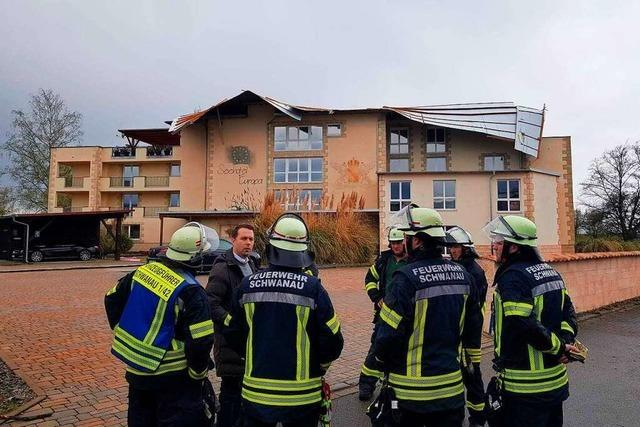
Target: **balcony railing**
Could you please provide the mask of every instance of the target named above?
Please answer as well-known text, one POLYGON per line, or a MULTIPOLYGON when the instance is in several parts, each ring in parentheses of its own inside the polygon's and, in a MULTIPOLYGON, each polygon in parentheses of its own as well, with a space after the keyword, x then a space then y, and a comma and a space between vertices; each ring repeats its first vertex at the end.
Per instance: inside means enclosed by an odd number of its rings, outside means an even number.
POLYGON ((122 146, 124 147, 113 147, 112 150, 112 157, 115 158, 120 158, 124 157, 126 158, 131 157, 135 157, 136 153, 136 148, 134 147, 122 146))
POLYGON ((169 210, 167 206, 162 206, 160 207, 144 207, 144 217, 157 217, 159 216, 159 212, 165 212, 169 210))
POLYGON ((173 155, 173 146, 150 146, 146 148, 147 156, 148 157, 169 157, 173 155))
POLYGON ((168 187, 169 185, 169 176, 146 176, 145 179, 145 187, 168 187))
POLYGON ((84 185, 84 181, 85 177, 75 177, 69 176, 67 177, 63 177, 65 178, 65 182, 64 183, 65 188, 82 188, 84 185))
POLYGON ((110 179, 110 187, 133 187, 133 183, 134 179, 133 177, 124 177, 120 176, 122 177, 109 177, 110 179))

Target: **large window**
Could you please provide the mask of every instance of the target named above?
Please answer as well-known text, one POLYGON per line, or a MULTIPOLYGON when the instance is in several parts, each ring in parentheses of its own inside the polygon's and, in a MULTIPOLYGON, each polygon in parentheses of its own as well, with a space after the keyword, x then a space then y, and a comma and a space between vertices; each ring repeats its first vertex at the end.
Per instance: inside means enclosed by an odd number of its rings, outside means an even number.
POLYGON ((274 147, 275 151, 294 151, 317 150, 322 150, 323 132, 323 128, 320 126, 284 127, 280 126, 274 128, 274 139, 275 143, 274 147))
POLYGON ((426 170, 430 172, 443 172, 447 170, 447 157, 427 157, 426 162, 426 170))
POLYGON ((322 193, 322 189, 305 189, 301 190, 275 190, 274 195, 277 201, 279 201, 284 209, 297 211, 304 210, 317 210, 321 208, 322 193))
POLYGON ((408 136, 409 132, 408 129, 390 129, 389 150, 389 172, 408 172, 410 168, 409 140, 408 136))
POLYGON ((503 155, 488 155, 484 157, 484 171, 500 171, 505 170, 505 163, 503 155))
POLYGON ((395 182, 390 182, 390 211, 397 211, 411 203, 411 181, 399 181, 395 182))
POLYGON ((510 180, 497 180, 497 211, 502 212, 517 212, 521 210, 520 189, 520 181, 516 179, 510 180))
POLYGON ((174 193, 170 193, 169 196, 169 206, 172 207, 179 207, 180 205, 180 193, 178 192, 174 193))
POLYGON ((134 177, 139 177, 139 166, 135 165, 124 165, 123 168, 123 187, 133 187, 134 183, 133 182, 134 177))
POLYGON ((456 208, 456 180, 433 180, 433 208, 441 210, 452 209, 456 208))
POLYGON ((322 182, 323 178, 323 158, 276 158, 274 161, 274 183, 294 183, 317 182, 322 182))
POLYGON ((124 228, 125 233, 130 239, 134 239, 135 240, 140 239, 140 225, 138 224, 127 224, 123 226, 124 228))
POLYGON ((445 130, 442 128, 428 128, 426 134, 426 143, 427 153, 445 153, 446 149, 445 136, 445 130))
POLYGON ((122 207, 126 209, 131 209, 139 206, 139 195, 137 194, 123 194, 122 197, 122 207))

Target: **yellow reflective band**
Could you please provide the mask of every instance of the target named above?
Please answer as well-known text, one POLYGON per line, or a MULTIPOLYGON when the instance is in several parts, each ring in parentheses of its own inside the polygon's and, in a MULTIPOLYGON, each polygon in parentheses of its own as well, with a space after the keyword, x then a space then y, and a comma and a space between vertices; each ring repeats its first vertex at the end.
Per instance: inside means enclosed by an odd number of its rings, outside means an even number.
POLYGON ((480 363, 481 361, 481 349, 471 348, 465 348, 464 350, 465 352, 468 356, 472 363, 480 363))
POLYGON ((141 285, 164 301, 167 302, 175 290, 184 280, 182 277, 165 266, 159 263, 151 263, 138 268, 134 274, 133 279, 141 285))
POLYGON ((141 353, 154 357, 158 359, 162 359, 165 354, 165 350, 150 344, 147 344, 139 340, 121 328, 117 325, 114 330, 114 335, 125 343, 132 348, 141 353))
POLYGON ((370 283, 366 283, 365 288, 366 291, 368 292, 372 290, 377 290, 378 288, 378 284, 374 282, 368 282, 370 283))
POLYGON ((517 316, 528 317, 531 313, 533 309, 533 305, 526 303, 522 303, 507 301, 503 302, 504 312, 504 316, 517 316))
POLYGON ((464 393, 464 386, 462 382, 446 387, 430 390, 425 390, 405 389, 400 386, 392 385, 398 399, 404 400, 423 401, 427 401, 439 399, 443 399, 460 395, 464 393))
POLYGON ((187 369, 187 363, 186 359, 176 361, 163 363, 152 373, 140 371, 131 367, 127 367, 126 371, 136 375, 143 376, 150 376, 161 375, 166 373, 179 371, 187 369))
POLYGON ((568 382, 568 376, 566 370, 560 377, 552 380, 529 383, 514 382, 510 381, 505 377, 503 383, 505 391, 520 394, 536 394, 548 392, 565 386, 568 382))
POLYGON ((152 344, 155 340, 163 322, 167 304, 163 299, 159 299, 157 304, 156 309, 152 323, 150 328, 145 337, 143 341, 147 344, 152 344))
POLYGON ((382 378, 384 374, 380 371, 373 369, 368 368, 367 366, 363 364, 361 370, 361 374, 365 376, 380 378, 382 378))
POLYGON ((468 409, 480 412, 480 411, 484 411, 485 405, 485 403, 484 402, 475 404, 467 400, 466 403, 466 405, 468 409))
POLYGON ((414 328, 409 340, 407 358, 407 373, 412 376, 417 377, 421 376, 422 360, 422 355, 426 318, 428 307, 428 299, 422 299, 417 301, 415 305, 414 324, 414 328))
POLYGON ((207 371, 206 367, 202 372, 199 373, 195 371, 190 367, 188 369, 188 373, 191 378, 197 380, 203 380, 207 375, 207 371))
POLYGON ((225 326, 229 326, 232 319, 232 318, 231 314, 227 313, 223 322, 225 326))
POLYGON ((262 393, 249 390, 243 386, 242 393, 242 397, 249 401, 260 404, 274 406, 299 406, 317 403, 321 401, 321 395, 320 390, 304 394, 286 395, 262 393))
POLYGON ((117 288, 118 284, 114 285, 106 294, 106 296, 108 296, 114 294, 117 290, 117 288))
POLYGON ((112 349, 116 352, 124 357, 128 360, 138 365, 153 371, 158 367, 160 361, 149 358, 139 354, 135 353, 118 341, 114 340, 112 345, 112 349))
POLYGON ((502 303, 501 298, 498 292, 494 292, 495 328, 494 337, 494 341, 495 355, 500 357, 501 351, 501 341, 502 326, 503 316, 502 303))
POLYGON ((558 353, 560 349, 561 343, 559 339, 555 333, 551 333, 551 335, 552 347, 548 350, 543 351, 546 353, 552 354, 556 354, 558 353))
POLYGON ((411 387, 434 387, 452 383, 462 381, 462 374, 460 370, 458 370, 451 373, 424 377, 416 377, 405 375, 390 373, 389 380, 395 384, 411 387))
POLYGON ((189 328, 192 338, 196 339, 211 335, 214 333, 214 325, 211 319, 205 321, 190 325, 189 324, 189 328))
POLYGON ((272 390, 277 391, 302 391, 306 392, 311 389, 315 389, 321 387, 322 381, 320 377, 302 380, 290 380, 268 379, 253 377, 246 375, 243 378, 243 382, 246 386, 258 389, 272 390))
POLYGON ((402 319, 400 315, 391 309, 383 302, 382 307, 380 312, 380 316, 382 320, 394 329, 397 329, 402 319))
POLYGON ((543 380, 557 376, 564 372, 566 372, 566 368, 562 363, 554 367, 540 370, 537 371, 527 370, 505 369, 503 376, 505 380, 525 380, 529 381, 538 380, 543 380))
POLYGON ((303 273, 309 276, 314 276, 313 273, 314 272, 310 269, 308 269, 303 272, 303 273))
MULTIPOLYGON (((544 369, 544 358, 542 352, 534 348, 530 345, 527 345, 530 366, 531 370, 539 371, 544 369)), ((534 297, 535 316, 540 322, 544 305, 544 294, 534 297)))
POLYGON ((575 331, 574 330, 568 322, 564 321, 562 321, 561 324, 561 330, 564 331, 571 333, 573 335, 575 335, 575 331))
POLYGON ((334 312, 334 314, 326 323, 327 326, 331 331, 334 335, 337 334, 340 327, 340 323, 338 319, 336 314, 334 312))
POLYGON ((252 364, 253 346, 252 342, 253 330, 252 326, 253 322, 253 317, 255 309, 255 303, 247 303, 243 305, 245 312, 246 319, 248 327, 248 333, 246 345, 245 368, 245 375, 251 375, 252 371, 252 364))
POLYGON ((369 270, 373 276, 376 280, 379 280, 379 275, 375 267, 375 265, 372 265, 369 270))
POLYGON ((297 352, 296 369, 296 380, 306 380, 309 376, 309 364, 310 344, 306 329, 309 317, 310 309, 309 307, 300 306, 296 306, 297 323, 296 330, 296 348, 297 352))

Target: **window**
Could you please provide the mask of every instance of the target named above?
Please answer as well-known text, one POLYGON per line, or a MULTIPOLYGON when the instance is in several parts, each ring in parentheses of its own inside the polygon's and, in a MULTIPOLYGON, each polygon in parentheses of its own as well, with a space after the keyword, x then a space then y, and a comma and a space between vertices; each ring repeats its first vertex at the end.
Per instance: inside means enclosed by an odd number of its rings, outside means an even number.
POLYGON ((397 182, 390 182, 390 195, 391 193, 390 202, 390 211, 397 211, 411 203, 411 181, 399 181, 397 182))
POLYGON ((505 170, 505 164, 503 155, 489 155, 484 157, 484 171, 500 171, 505 170))
POLYGON ((124 230, 127 236, 131 239, 140 239, 140 225, 138 224, 128 224, 124 225, 124 230))
POLYGON ((445 140, 445 130, 442 128, 428 128, 426 133, 427 153, 443 153, 446 151, 445 140))
POLYGON ((276 158, 274 161, 274 182, 279 183, 294 183, 317 182, 322 182, 323 178, 323 158, 276 158))
POLYGON ((297 211, 302 210, 317 210, 321 208, 322 193, 322 189, 306 189, 302 190, 275 190, 274 193, 276 200, 280 201, 284 210, 293 210, 297 211))
POLYGON ((435 180, 433 183, 433 208, 441 210, 446 209, 456 209, 456 190, 455 188, 456 180, 435 180))
POLYGON ((179 207, 180 205, 180 193, 170 193, 169 198, 169 206, 172 207, 179 207))
POLYGON ((134 178, 135 177, 139 176, 139 166, 135 165, 124 165, 123 168, 123 187, 132 187, 134 178))
POLYGON ((410 169, 409 141, 408 136, 409 132, 408 129, 390 129, 389 146, 389 172, 408 172, 410 169))
POLYGON ((317 150, 322 150, 323 132, 322 126, 301 126, 299 127, 275 127, 274 132, 275 151, 294 151, 317 150))
POLYGON ((172 164, 170 167, 170 176, 174 176, 174 177, 182 175, 181 174, 181 168, 180 164, 172 164))
POLYGON ((442 172, 447 170, 447 157, 428 157, 426 160, 426 170, 432 172, 442 172))
POLYGON ((139 201, 139 195, 137 194, 123 194, 122 197, 122 207, 127 209, 131 209, 137 207, 138 207, 139 201))
POLYGON ((338 137, 342 135, 341 130, 341 124, 331 124, 327 125, 327 136, 330 137, 338 137))
POLYGON ((517 180, 497 180, 497 210, 500 212, 515 212, 520 211, 521 204, 520 199, 520 181, 516 179, 517 180))

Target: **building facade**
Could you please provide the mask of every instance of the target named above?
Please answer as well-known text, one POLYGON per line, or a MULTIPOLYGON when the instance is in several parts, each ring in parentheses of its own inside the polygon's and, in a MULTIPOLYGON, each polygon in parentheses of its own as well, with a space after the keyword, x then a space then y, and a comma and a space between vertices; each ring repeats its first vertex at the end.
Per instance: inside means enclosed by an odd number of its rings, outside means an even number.
POLYGON ((125 230, 136 242, 134 249, 143 250, 168 239, 173 231, 188 220, 201 220, 217 228, 224 237, 229 226, 249 217, 267 193, 274 192, 290 211, 328 209, 330 202, 354 191, 363 198, 365 211, 377 213, 382 245, 386 229, 393 223, 393 212, 410 202, 439 210, 447 224, 464 226, 472 233, 481 251, 488 251, 488 241, 480 229, 498 214, 512 213, 533 219, 539 226, 542 252, 572 252, 574 235, 570 137, 541 137, 544 112, 506 104, 460 104, 452 106, 334 110, 294 106, 247 91, 199 112, 178 117, 169 129, 121 130, 130 142, 129 147, 81 147, 54 149, 51 153, 49 211, 130 208, 134 211, 125 221, 125 230), (158 218, 159 213, 175 212, 178 218, 158 218))

